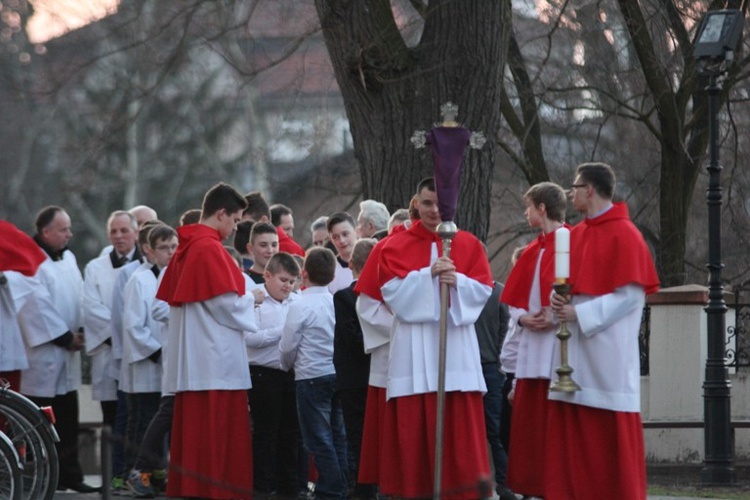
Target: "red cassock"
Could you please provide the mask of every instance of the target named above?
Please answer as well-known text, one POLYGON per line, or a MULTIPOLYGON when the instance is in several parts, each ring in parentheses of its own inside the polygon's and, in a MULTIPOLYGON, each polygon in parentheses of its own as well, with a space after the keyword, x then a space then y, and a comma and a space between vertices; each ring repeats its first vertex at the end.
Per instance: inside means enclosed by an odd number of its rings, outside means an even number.
MULTIPOLYGON (((605 498, 612 500, 646 500, 645 454, 640 413, 618 411, 551 400, 548 413, 547 452, 544 471, 546 481, 545 500, 598 500, 605 498)), ((625 285, 638 284, 649 294, 658 291, 659 281, 650 252, 641 234, 630 220, 625 203, 617 203, 600 217, 585 220, 571 230, 571 293, 598 296, 608 294, 625 285)), ((601 377, 617 377, 604 368, 601 377)), ((623 356, 637 356, 637 353, 622 353, 623 356)), ((607 335, 606 330, 595 335, 607 335)))
MULTIPOLYGON (((429 392, 389 398, 386 404, 379 438, 383 449, 380 455, 380 489, 383 494, 411 498, 432 496, 437 406, 437 393, 429 392)), ((442 487, 443 498, 477 498, 483 482, 489 481, 489 467, 483 409, 482 392, 476 391, 451 391, 446 393, 444 420, 442 487)), ((438 252, 442 255, 442 243, 439 237, 422 226, 421 222, 416 222, 410 229, 390 238, 382 249, 378 278, 381 287, 394 278, 404 279, 410 272, 430 266, 431 246, 437 244, 438 252)), ((451 257, 459 272, 491 288, 493 281, 484 249, 474 235, 459 230, 452 243, 451 257)), ((415 352, 414 357, 425 353, 415 352)), ((429 288, 425 293, 433 293, 429 288)))
MULTIPOLYGON (((200 497, 220 499, 252 498, 252 450, 247 395, 245 390, 207 390, 176 393, 170 452, 170 468, 167 494, 171 497, 200 497)), ((166 271, 156 297, 175 307, 182 307, 190 303, 202 301, 228 293, 236 293, 241 296, 245 294, 245 280, 236 263, 223 247, 217 231, 201 223, 177 228, 180 244, 166 271)), ((181 335, 201 335, 197 329, 181 335)), ((183 367, 189 370, 200 370, 199 366, 183 367)))
MULTIPOLYGON (((546 447, 546 434, 549 379, 516 379, 515 393, 513 407, 507 477, 507 485, 518 493, 522 493, 531 496, 544 497, 544 478, 538 464, 543 463, 546 447)), ((510 273, 507 280, 500 300, 507 305, 528 311, 531 291, 538 261, 541 306, 547 308, 555 277, 555 231, 546 234, 542 233, 524 249, 510 273)), ((525 335, 535 335, 532 331, 525 335)))

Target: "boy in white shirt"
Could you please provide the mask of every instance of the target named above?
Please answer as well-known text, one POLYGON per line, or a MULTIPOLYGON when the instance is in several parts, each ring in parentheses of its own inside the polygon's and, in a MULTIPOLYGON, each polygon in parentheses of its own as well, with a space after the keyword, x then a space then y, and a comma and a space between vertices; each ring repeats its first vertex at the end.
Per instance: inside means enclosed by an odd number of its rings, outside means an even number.
POLYGON ((162 347, 166 333, 166 323, 155 320, 152 314, 152 307, 156 296, 158 276, 162 269, 166 267, 178 247, 177 232, 163 223, 150 229, 139 233, 139 244, 147 258, 134 272, 125 286, 123 294, 124 299, 123 322, 122 363, 120 373, 120 387, 126 394, 128 413, 126 432, 128 447, 126 454, 126 466, 133 468, 137 452, 150 422, 158 410, 161 399, 162 367, 162 347))
POLYGON ((313 456, 319 476, 315 492, 318 498, 344 498, 347 493, 347 455, 345 433, 341 406, 335 394, 335 369, 333 363, 333 344, 335 320, 333 297, 326 287, 333 279, 337 260, 330 250, 320 247, 315 247, 307 251, 302 275, 305 288, 297 299, 290 305, 279 345, 281 370, 295 369, 296 397, 304 446, 313 456))
POLYGON ((291 293, 300 273, 300 269, 294 257, 284 251, 273 255, 264 267, 263 277, 265 282, 261 289, 266 296, 260 305, 255 307, 256 320, 258 332, 246 334, 245 339, 248 350, 252 388, 247 392, 253 419, 253 455, 264 459, 254 461, 254 486, 256 495, 265 496, 274 492, 281 498, 296 498, 299 480, 297 469, 299 442, 299 426, 296 407, 294 373, 279 369, 280 359, 279 342, 290 304, 299 297, 291 293))
POLYGON ((257 222, 252 228, 249 242, 247 246, 247 250, 253 257, 253 263, 247 273, 257 285, 264 283, 264 272, 268 262, 273 256, 279 252, 279 239, 277 230, 272 224, 265 222, 257 222))

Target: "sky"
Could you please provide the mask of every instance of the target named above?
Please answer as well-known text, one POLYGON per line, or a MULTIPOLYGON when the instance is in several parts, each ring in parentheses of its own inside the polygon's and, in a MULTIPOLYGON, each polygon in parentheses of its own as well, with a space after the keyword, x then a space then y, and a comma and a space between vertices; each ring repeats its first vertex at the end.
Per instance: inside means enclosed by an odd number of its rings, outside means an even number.
POLYGON ((28 24, 28 37, 34 43, 42 43, 50 39, 61 35, 68 31, 76 29, 116 11, 119 0, 29 0, 35 11, 28 24))

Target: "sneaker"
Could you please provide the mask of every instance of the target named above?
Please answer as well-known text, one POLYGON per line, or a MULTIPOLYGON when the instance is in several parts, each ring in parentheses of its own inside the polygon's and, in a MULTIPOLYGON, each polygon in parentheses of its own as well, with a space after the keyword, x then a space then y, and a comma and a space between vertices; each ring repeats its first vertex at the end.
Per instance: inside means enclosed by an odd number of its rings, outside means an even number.
POLYGON ((123 478, 120 476, 113 476, 111 483, 111 491, 113 496, 120 496, 120 494, 127 491, 124 482, 123 478))
POLYGON ((155 498, 155 491, 151 484, 151 480, 152 472, 144 472, 134 469, 130 473, 127 480, 127 485, 132 493, 134 498, 155 498))
POLYGON ((167 471, 164 469, 155 469, 152 471, 151 482, 152 486, 154 490, 157 495, 166 492, 167 484, 167 471))
POLYGON ((502 487, 498 487, 497 491, 498 497, 499 500, 518 500, 518 498, 509 488, 500 486, 502 487))

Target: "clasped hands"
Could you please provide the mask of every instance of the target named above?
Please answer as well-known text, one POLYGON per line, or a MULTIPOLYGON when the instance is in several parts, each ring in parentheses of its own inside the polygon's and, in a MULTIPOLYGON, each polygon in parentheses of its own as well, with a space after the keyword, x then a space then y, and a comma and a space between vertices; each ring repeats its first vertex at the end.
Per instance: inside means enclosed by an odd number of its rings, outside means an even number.
POLYGON ((445 256, 441 256, 435 261, 431 267, 431 277, 439 277, 439 283, 443 284, 444 283, 455 287, 457 283, 457 277, 456 268, 451 259, 445 256))
MULTIPOLYGON (((545 310, 542 309, 536 312, 530 312, 519 317, 518 322, 521 326, 531 331, 538 332, 545 332, 551 329, 555 323, 554 318, 547 314, 545 310)), ((577 315, 574 306, 569 303, 569 299, 553 292, 550 297, 550 302, 551 308, 556 318, 560 321, 576 321, 577 315)))

